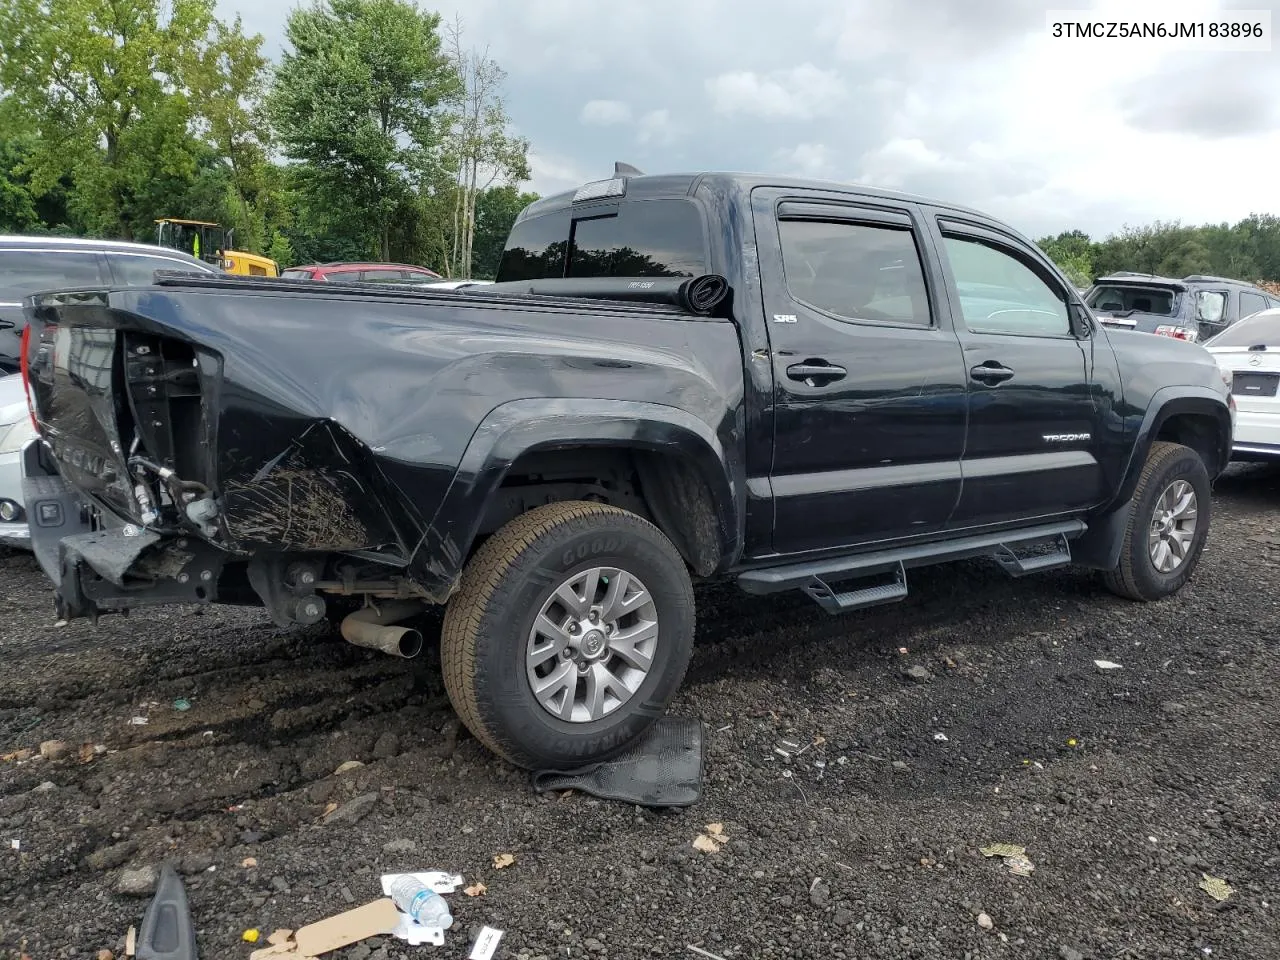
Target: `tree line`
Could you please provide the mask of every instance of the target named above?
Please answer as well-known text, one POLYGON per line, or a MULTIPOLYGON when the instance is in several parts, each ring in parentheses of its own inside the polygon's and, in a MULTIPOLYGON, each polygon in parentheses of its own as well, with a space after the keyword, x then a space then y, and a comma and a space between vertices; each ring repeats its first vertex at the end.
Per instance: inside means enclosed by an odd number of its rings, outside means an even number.
POLYGON ((1124 270, 1179 278, 1199 273, 1255 282, 1274 287, 1280 280, 1280 216, 1255 213, 1234 224, 1187 226, 1177 222, 1159 222, 1143 227, 1129 227, 1102 240, 1093 240, 1083 231, 1073 230, 1039 240, 1037 245, 1079 286, 1086 286, 1098 277, 1124 270))
POLYGON ((485 52, 467 48, 459 22, 448 24, 409 0, 318 0, 289 14, 284 54, 274 67, 262 53, 263 39, 217 17, 212 0, 0 0, 0 232, 51 233, 153 241, 158 217, 210 220, 234 229, 234 246, 288 264, 347 259, 395 260, 429 266, 450 277, 493 277, 507 232, 519 209, 537 197, 519 190, 528 177, 528 141, 511 134, 502 92, 506 74, 485 52))

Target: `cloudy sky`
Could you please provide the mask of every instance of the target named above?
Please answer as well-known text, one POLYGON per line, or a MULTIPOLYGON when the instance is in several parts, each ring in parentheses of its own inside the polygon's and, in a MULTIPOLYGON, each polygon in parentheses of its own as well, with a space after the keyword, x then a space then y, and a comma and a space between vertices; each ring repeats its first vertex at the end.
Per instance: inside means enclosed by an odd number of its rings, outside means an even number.
MULTIPOLYGON (((508 106, 516 128, 532 142, 533 187, 544 194, 607 176, 619 159, 651 172, 733 170, 796 174, 892 187, 985 209, 1035 236, 1079 226, 1096 236, 1159 219, 1193 223, 1231 221, 1253 212, 1280 212, 1280 41, 1268 53, 1162 49, 1155 41, 1054 40, 1048 32, 1047 9, 1092 7, 1102 20, 1210 20, 1215 9, 1268 10, 1280 29, 1280 0, 681 0, 419 0, 448 19, 460 15, 469 44, 486 48, 508 72, 508 106)), ((220 0, 223 15, 240 13, 247 29, 262 33, 273 56, 282 48, 284 20, 299 0, 220 0)))

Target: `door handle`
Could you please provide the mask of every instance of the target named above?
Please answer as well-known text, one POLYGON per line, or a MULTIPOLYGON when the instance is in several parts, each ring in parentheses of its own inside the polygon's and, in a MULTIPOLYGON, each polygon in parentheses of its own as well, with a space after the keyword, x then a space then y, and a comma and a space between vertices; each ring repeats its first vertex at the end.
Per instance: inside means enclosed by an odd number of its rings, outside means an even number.
POLYGON ((970 375, 972 379, 991 385, 995 385, 1008 380, 1014 376, 1014 371, 995 361, 987 361, 986 363, 971 368, 970 375))
POLYGON ((815 386, 837 381, 844 378, 847 374, 847 370, 843 367, 823 362, 811 362, 789 365, 786 372, 789 378, 796 381, 805 381, 815 386))

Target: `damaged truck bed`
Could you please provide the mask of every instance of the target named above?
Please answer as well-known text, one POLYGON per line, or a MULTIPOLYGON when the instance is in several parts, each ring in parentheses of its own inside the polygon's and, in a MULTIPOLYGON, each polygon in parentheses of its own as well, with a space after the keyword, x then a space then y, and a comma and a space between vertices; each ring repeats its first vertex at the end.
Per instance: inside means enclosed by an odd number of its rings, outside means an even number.
POLYGON ((904 598, 912 566, 990 555, 1015 576, 1076 562, 1103 571, 1115 592, 1144 601, 1168 596, 1190 579, 1209 528, 1209 484, 1227 463, 1234 413, 1228 377, 1195 345, 1103 329, 1052 264, 1025 238, 976 212, 863 188, 761 177, 621 175, 527 207, 509 237, 496 285, 455 291, 163 274, 151 287, 44 293, 28 301, 22 366, 42 443, 28 450, 26 496, 35 549, 67 619, 162 603, 259 604, 281 625, 344 617, 344 637, 401 656, 422 646, 411 619, 428 605, 447 604, 440 645, 446 685, 462 719, 485 744, 519 765, 557 767, 616 754, 644 732, 675 694, 691 656, 695 579, 729 574, 753 594, 800 589, 833 613, 904 598))

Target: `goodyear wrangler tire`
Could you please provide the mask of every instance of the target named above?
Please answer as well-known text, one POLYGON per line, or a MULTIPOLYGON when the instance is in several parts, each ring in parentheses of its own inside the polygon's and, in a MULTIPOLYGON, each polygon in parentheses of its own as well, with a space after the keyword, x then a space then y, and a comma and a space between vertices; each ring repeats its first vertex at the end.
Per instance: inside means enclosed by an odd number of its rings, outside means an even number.
POLYGON ((1104 576, 1108 589, 1120 596, 1137 601, 1157 601, 1178 592, 1194 574, 1207 537, 1211 516, 1211 485, 1205 465, 1196 452, 1182 445, 1160 441, 1152 444, 1131 503, 1132 507, 1118 567, 1104 576))
POLYGON ((459 717, 483 744, 512 763, 529 769, 574 767, 602 759, 623 750, 662 715, 682 681, 692 652, 695 618, 692 586, 685 564, 672 543, 652 524, 627 511, 594 502, 567 502, 540 507, 513 520, 486 541, 469 562, 446 612, 440 651, 446 687, 459 717))

